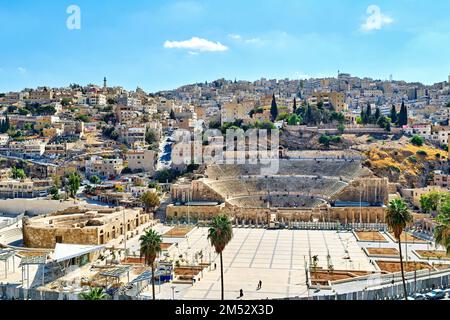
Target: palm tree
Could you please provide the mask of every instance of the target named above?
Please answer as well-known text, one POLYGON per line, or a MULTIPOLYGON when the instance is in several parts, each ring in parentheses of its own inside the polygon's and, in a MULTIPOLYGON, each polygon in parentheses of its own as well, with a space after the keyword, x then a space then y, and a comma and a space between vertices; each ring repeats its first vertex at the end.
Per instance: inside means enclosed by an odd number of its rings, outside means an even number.
POLYGON ((405 278, 404 273, 403 261, 402 257, 401 236, 408 223, 412 222, 412 216, 405 202, 401 199, 395 199, 390 202, 387 210, 386 219, 387 224, 392 231, 393 231, 394 235, 398 242, 399 246, 400 261, 402 278, 404 290, 405 300, 407 300, 407 291, 405 278))
POLYGON ((145 264, 151 266, 152 272, 152 295, 154 301, 155 299, 155 267, 154 263, 158 255, 160 254, 161 250, 162 239, 161 235, 154 231, 155 230, 150 229, 150 230, 140 237, 140 258, 144 257, 145 264))
POLYGON ((211 244, 215 249, 216 253, 220 255, 221 281, 221 299, 224 300, 224 288, 223 265, 223 258, 222 253, 226 246, 231 240, 233 236, 232 224, 228 216, 224 215, 214 217, 211 223, 208 233, 208 238, 211 244))
POLYGON ((437 225, 435 228, 434 234, 436 243, 442 245, 446 250, 447 254, 450 254, 450 201, 446 201, 440 208, 440 213, 436 219, 437 225))
POLYGON ((107 294, 104 292, 103 288, 91 288, 88 292, 79 294, 79 297, 84 300, 104 300, 107 298, 107 294))

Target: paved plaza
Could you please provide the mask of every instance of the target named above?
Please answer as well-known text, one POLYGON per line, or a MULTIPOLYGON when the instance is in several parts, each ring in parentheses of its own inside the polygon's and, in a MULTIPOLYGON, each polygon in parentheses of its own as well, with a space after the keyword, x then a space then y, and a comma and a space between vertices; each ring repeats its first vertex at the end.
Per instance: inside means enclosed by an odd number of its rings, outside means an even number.
MULTIPOLYGON (((309 260, 309 250, 312 256, 317 255, 319 259, 318 266, 328 268, 327 255, 329 254, 335 269, 369 270, 375 272, 375 268, 368 259, 351 232, 339 233, 335 231, 273 230, 242 228, 235 228, 232 240, 223 253, 224 266, 225 294, 225 299, 237 299, 241 288, 244 292, 244 299, 268 299, 302 296, 308 296, 308 291, 306 285, 305 260, 309 260), (263 284, 261 289, 257 291, 257 284, 261 280, 263 284)), ((169 252, 171 256, 188 255, 188 262, 196 252, 204 251, 204 261, 208 261, 211 252, 212 270, 205 269, 203 276, 198 279, 194 285, 176 284, 165 284, 157 289, 158 298, 163 299, 193 299, 220 299, 220 265, 219 258, 214 253, 207 240, 207 228, 197 228, 190 233, 186 239, 180 241, 178 247, 172 246, 169 252), (214 264, 218 266, 214 271, 214 264)), ((150 295, 150 289, 143 294, 150 295)))

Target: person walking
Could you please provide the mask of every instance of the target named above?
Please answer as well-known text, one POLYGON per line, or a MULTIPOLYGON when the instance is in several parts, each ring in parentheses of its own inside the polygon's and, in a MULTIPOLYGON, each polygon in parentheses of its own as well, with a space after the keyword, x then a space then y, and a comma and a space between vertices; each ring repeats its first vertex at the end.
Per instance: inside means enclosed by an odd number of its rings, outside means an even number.
POLYGON ((258 284, 258 290, 262 289, 262 281, 260 280, 258 284))
POLYGON ((242 299, 244 295, 243 290, 244 289, 240 289, 240 294, 239 298, 242 299))

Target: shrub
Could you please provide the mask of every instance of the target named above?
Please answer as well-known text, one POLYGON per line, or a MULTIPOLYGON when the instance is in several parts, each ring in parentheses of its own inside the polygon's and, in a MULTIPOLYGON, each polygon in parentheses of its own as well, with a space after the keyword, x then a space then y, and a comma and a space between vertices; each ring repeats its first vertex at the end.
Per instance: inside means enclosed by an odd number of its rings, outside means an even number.
POLYGON ((423 150, 418 150, 416 153, 417 155, 422 156, 427 156, 427 152, 423 150))
POLYGON ((421 137, 417 135, 414 135, 411 139, 411 143, 416 146, 423 146, 424 142, 424 139, 421 137))

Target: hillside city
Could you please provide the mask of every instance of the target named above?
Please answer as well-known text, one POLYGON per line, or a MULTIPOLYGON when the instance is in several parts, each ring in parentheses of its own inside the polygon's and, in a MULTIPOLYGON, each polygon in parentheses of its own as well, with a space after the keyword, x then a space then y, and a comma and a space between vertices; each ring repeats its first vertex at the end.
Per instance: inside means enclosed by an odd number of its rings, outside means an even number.
POLYGON ((176 89, 151 93, 139 88, 129 91, 119 86, 110 86, 107 78, 95 80, 98 84, 72 84, 61 88, 41 87, 0 94, 0 299, 61 300, 65 299, 180 300, 248 299, 401 300, 448 299, 450 268, 450 172, 448 150, 450 138, 450 78, 431 85, 394 80, 378 80, 339 72, 334 77, 302 79, 217 80, 185 85, 176 89), (263 151, 249 149, 253 129, 259 129, 257 145, 268 143, 271 147, 263 151), (267 157, 276 162, 276 173, 263 173, 261 169, 267 157), (240 133, 247 134, 240 148, 235 139, 240 133), (223 153, 242 161, 224 161, 223 153), (225 141, 231 141, 232 150, 222 148, 225 141), (205 161, 205 154, 215 155, 215 161, 205 161), (200 134, 200 143, 193 138, 200 134))

